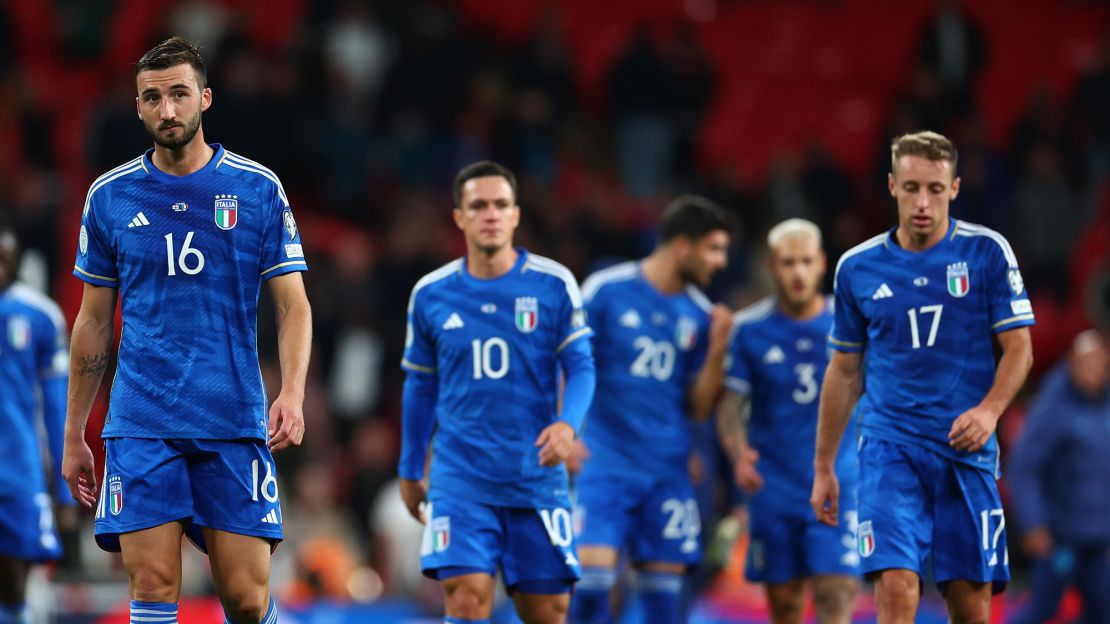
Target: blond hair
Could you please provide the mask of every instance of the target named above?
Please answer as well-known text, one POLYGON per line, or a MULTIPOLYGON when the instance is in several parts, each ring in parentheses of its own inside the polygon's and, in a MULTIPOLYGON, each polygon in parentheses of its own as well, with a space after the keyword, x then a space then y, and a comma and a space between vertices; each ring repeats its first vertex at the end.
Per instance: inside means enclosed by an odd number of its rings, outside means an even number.
POLYGON ((956 147, 949 139, 938 133, 931 131, 920 131, 899 136, 891 142, 891 160, 892 172, 896 171, 898 160, 904 156, 917 156, 925 158, 931 161, 947 161, 951 163, 953 174, 955 174, 958 156, 956 147))
POLYGON ((813 236, 820 247, 822 240, 821 231, 817 225, 811 221, 799 218, 791 218, 779 223, 770 230, 767 237, 767 241, 769 248, 774 249, 782 240, 788 236, 803 234, 813 236))

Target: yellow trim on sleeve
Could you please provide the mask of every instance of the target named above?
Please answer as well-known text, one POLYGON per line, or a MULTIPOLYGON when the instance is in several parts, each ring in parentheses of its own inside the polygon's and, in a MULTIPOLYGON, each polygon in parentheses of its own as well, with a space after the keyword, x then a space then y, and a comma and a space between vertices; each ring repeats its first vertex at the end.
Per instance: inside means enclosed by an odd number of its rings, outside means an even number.
POLYGON ((409 361, 406 359, 402 359, 402 366, 405 368, 411 369, 418 372, 431 373, 435 373, 437 369, 419 365, 409 361))
POLYGON ((834 338, 830 336, 828 340, 835 345, 846 347, 858 348, 863 347, 863 343, 854 343, 845 341, 841 341, 834 338))
POLYGON ((1010 324, 1016 322, 1027 320, 1035 320, 1034 315, 1030 313, 1016 316, 1000 321, 991 326, 991 330, 996 329, 1004 325, 1010 324))
POLYGON ((562 349, 575 340, 591 333, 592 331, 590 327, 584 327, 573 333, 564 340, 556 349, 556 353, 561 352, 562 349))
POLYGON ((106 281, 117 282, 120 280, 118 278, 114 278, 92 274, 80 268, 79 266, 75 265, 75 270, 89 277, 106 281))
POLYGON ((307 263, 302 260, 300 261, 293 261, 289 262, 281 263, 261 272, 260 275, 265 275, 270 272, 280 268, 292 265, 303 265, 307 267, 307 263))

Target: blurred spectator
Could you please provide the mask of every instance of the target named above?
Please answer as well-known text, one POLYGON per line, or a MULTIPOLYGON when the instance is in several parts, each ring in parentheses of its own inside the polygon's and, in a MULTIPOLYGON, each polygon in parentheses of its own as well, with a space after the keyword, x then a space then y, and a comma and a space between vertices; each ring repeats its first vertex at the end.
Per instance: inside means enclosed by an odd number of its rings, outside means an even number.
POLYGON ((1110 351, 1104 337, 1092 329, 1077 336, 1068 359, 1048 374, 1029 411, 1026 428, 1012 453, 1009 475, 1018 523, 1022 529, 1021 546, 1035 560, 1031 581, 1033 596, 1027 609, 1016 621, 1022 624, 1045 622, 1054 616, 1066 587, 1076 585, 1084 599, 1084 623, 1096 624, 1110 621, 1110 462, 1105 461, 1110 454, 1110 351))
POLYGON ((920 62, 939 78, 942 98, 947 109, 962 113, 971 109, 973 104, 973 85, 986 60, 986 49, 984 37, 979 26, 961 9, 959 0, 938 0, 936 13, 923 30, 920 47, 920 62))
POLYGON ((1074 195, 1065 177, 1060 153, 1048 143, 1037 143, 1028 150, 1024 176, 1020 180, 1014 192, 1013 207, 1009 224, 1006 230, 1026 268, 1023 272, 1031 293, 1045 288, 1054 294, 1060 302, 1066 298, 1069 251, 1083 223, 1083 218, 1075 203, 1074 195))

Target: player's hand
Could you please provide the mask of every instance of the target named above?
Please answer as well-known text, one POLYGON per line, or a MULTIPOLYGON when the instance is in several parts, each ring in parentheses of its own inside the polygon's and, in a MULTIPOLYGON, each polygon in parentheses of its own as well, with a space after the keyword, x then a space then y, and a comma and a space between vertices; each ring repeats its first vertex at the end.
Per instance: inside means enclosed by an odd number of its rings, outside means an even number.
POLYGON ((727 350, 729 336, 733 323, 731 309, 722 304, 715 304, 710 311, 709 346, 709 350, 727 350))
POLYGON ((1042 526, 1030 530, 1022 537, 1021 544, 1024 551, 1028 554, 1036 558, 1044 558, 1049 556, 1052 552, 1055 546, 1053 537, 1048 529, 1042 526))
POLYGON ((734 476, 737 484, 741 487, 743 491, 749 494, 753 494, 759 491, 764 486, 764 480, 762 476, 756 468, 756 464, 759 459, 759 453, 754 448, 746 447, 741 452, 738 460, 735 465, 734 476))
POLYGON ((70 493, 73 499, 85 507, 91 509, 97 504, 97 484, 93 454, 83 437, 73 438, 67 435, 64 444, 62 464, 62 474, 69 488, 70 493))
POLYGON ((274 402, 269 413, 269 424, 268 429, 269 445, 270 451, 279 451, 292 445, 300 445, 302 441, 305 430, 302 403, 301 399, 289 396, 283 391, 274 402))
POLYGON ((995 430, 1000 414, 981 406, 976 406, 962 413, 954 422, 948 436, 950 445, 953 449, 969 452, 976 452, 985 445, 995 430))
POLYGON ((539 455, 539 465, 546 467, 557 466, 568 458, 573 448, 575 433, 572 427, 564 421, 557 421, 543 430, 535 442, 535 447, 540 448, 539 455))
POLYGON ((399 481, 401 497, 409 513, 417 520, 423 524, 427 522, 425 515, 427 492, 427 487, 423 481, 417 481, 400 478, 399 481))
POLYGON ((813 510, 818 520, 823 523, 834 527, 838 525, 839 510, 838 512, 839 486, 834 470, 816 470, 810 502, 813 510))
POLYGON ((566 460, 566 465, 568 472, 571 476, 578 474, 581 470, 584 463, 588 461, 591 455, 589 449, 582 440, 575 440, 570 454, 566 460))

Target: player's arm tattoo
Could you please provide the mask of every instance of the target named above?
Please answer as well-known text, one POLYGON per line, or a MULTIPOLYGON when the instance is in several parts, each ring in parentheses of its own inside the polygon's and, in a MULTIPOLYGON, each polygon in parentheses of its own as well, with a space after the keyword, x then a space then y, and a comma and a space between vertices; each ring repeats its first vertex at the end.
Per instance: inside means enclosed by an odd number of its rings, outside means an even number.
POLYGON ((107 367, 109 357, 107 353, 102 353, 86 356, 80 356, 78 363, 78 373, 82 376, 98 376, 103 374, 107 367))

